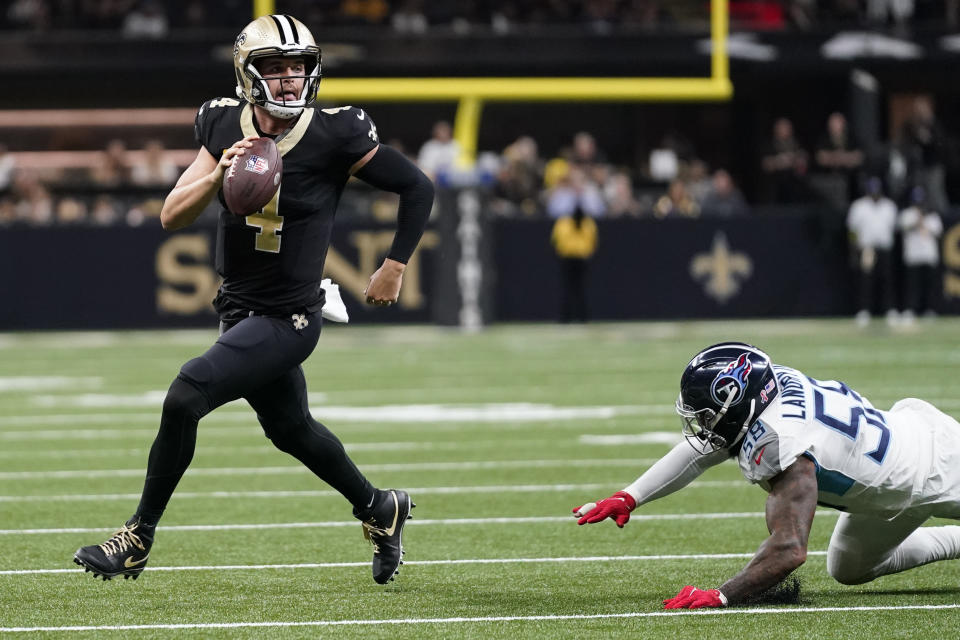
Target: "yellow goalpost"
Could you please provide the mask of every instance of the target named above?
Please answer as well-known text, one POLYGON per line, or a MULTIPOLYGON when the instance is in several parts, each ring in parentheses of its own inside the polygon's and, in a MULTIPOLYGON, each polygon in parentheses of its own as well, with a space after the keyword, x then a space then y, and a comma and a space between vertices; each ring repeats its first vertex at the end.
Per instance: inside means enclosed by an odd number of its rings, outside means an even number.
MULTIPOLYGON (((409 78, 324 78, 321 91, 323 99, 401 102, 456 101, 458 105, 454 127, 454 136, 459 143, 465 160, 471 161, 475 156, 483 104, 492 101, 522 102, 527 101, 629 101, 638 102, 661 101, 723 101, 732 98, 733 88, 729 76, 729 61, 727 53, 728 15, 728 0, 711 0, 711 75, 707 77, 681 78, 627 77, 494 77, 472 78, 444 77, 409 78)), ((274 13, 275 0, 254 0, 254 16, 274 13)))

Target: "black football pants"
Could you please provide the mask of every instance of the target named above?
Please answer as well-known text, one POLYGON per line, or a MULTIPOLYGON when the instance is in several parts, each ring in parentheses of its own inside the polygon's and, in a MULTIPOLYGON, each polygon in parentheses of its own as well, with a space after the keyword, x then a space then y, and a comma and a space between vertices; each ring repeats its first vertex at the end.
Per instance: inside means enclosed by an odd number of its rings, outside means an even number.
POLYGON ((160 428, 150 452, 144 488, 137 514, 145 522, 155 524, 160 518, 174 490, 193 457, 199 420, 217 407, 239 398, 245 398, 254 410, 265 433, 277 448, 295 457, 349 500, 357 511, 369 505, 374 489, 349 458, 338 438, 323 425, 313 419, 309 411, 305 379, 300 365, 313 351, 319 338, 322 320, 318 312, 304 316, 307 324, 298 329, 293 319, 258 316, 245 318, 225 330, 215 344, 201 356, 187 362, 171 385, 164 402, 160 428))

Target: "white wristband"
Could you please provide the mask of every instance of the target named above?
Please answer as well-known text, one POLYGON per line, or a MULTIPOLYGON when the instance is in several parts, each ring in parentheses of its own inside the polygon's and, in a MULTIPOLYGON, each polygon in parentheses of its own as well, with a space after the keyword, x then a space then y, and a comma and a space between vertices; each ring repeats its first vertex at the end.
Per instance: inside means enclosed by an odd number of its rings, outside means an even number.
POLYGON ((717 593, 720 601, 723 606, 728 606, 728 599, 718 588, 717 593))

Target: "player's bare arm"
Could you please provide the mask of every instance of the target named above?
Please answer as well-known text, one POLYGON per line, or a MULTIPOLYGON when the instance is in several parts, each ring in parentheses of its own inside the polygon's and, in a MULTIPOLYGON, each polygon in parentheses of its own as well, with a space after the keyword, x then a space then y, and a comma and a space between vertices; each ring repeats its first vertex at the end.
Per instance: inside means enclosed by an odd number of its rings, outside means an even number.
POLYGON ((206 148, 201 148, 191 165, 185 170, 164 202, 160 216, 162 227, 171 231, 183 228, 193 223, 211 201, 221 187, 224 175, 235 156, 243 155, 245 149, 251 146, 250 141, 257 136, 249 136, 236 142, 229 148, 224 151, 218 162, 206 148))
POLYGON ((771 490, 766 503, 766 516, 768 529, 771 535, 761 546, 749 564, 739 573, 721 586, 720 590, 731 604, 740 602, 777 584, 805 562, 809 535, 817 503, 818 491, 814 463, 807 458, 801 457, 793 464, 771 480, 771 490))

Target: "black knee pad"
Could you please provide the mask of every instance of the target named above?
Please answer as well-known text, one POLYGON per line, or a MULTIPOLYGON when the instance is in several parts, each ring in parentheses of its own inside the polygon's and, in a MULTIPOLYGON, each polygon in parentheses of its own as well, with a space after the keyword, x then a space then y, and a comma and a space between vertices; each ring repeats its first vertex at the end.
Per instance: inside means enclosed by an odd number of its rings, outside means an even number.
POLYGON ((163 411, 165 415, 179 415, 197 421, 210 411, 210 404, 206 396, 199 387, 182 376, 178 376, 171 385, 168 391, 163 404, 163 411))

